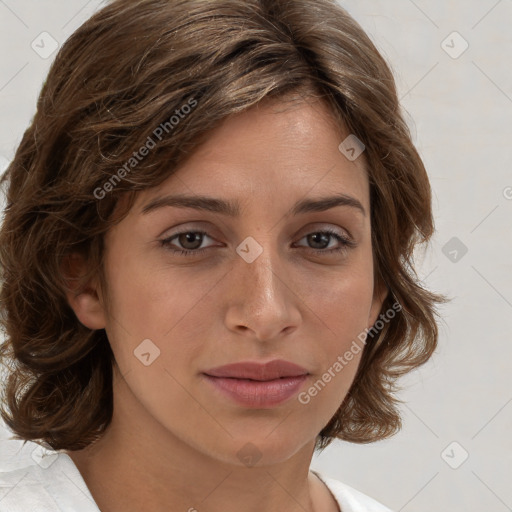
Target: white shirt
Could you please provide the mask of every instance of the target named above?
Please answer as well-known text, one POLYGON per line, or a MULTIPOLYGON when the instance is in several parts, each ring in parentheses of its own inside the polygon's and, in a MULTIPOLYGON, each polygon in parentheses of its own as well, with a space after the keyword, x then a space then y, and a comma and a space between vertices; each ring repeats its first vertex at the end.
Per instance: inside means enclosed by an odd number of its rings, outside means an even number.
MULTIPOLYGON (((11 461, 5 466, 5 460, 0 467, 0 512, 101 512, 94 500, 78 469, 71 458, 63 451, 46 450, 38 445, 33 444, 37 447, 31 458, 33 463, 26 461, 17 465, 11 461)), ((357 490, 337 480, 328 477, 317 471, 313 471, 327 486, 336 500, 342 512, 392 512, 390 509, 357 490)), ((3 453, 7 452, 4 440, 0 446, 4 448, 3 453)))

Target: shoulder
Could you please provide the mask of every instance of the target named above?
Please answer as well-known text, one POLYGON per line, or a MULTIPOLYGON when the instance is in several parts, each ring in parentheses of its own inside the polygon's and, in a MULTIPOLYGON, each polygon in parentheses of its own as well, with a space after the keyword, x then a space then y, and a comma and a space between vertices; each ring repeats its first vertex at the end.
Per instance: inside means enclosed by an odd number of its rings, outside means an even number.
POLYGON ((78 512, 95 512, 99 511, 76 467, 67 454, 54 451, 46 450, 35 443, 27 443, 23 448, 20 444, 11 444, 13 441, 2 441, 2 457, 0 461, 0 511, 5 512, 58 512, 62 510, 72 510, 78 512), (8 459, 5 454, 9 455, 8 459))
POLYGON ((352 487, 338 480, 328 477, 321 472, 313 471, 325 484, 329 489, 338 503, 342 512, 393 512, 393 511, 381 503, 352 487))

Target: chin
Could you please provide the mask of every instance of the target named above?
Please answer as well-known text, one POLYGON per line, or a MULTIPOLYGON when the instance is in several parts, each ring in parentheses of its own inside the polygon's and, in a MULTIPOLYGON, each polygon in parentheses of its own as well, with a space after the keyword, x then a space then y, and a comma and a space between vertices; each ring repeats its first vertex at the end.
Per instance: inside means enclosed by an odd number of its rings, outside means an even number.
POLYGON ((257 467, 268 466, 283 463, 291 458, 309 442, 314 446, 315 436, 310 439, 305 437, 301 440, 296 433, 282 432, 278 435, 270 435, 260 432, 253 436, 245 434, 229 438, 228 443, 218 443, 212 449, 216 458, 228 464, 243 467, 257 467))

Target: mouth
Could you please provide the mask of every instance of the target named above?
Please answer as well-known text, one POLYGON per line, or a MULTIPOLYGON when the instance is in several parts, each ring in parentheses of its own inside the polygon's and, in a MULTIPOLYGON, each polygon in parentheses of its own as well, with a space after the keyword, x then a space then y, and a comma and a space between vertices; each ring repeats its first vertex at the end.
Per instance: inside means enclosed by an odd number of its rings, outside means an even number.
POLYGON ((202 372, 203 377, 215 390, 221 396, 247 408, 269 408, 283 403, 295 395, 308 377, 309 373, 305 368, 290 362, 282 360, 274 360, 264 364, 253 362, 245 362, 226 365, 202 372))
POLYGON ((270 380, 261 380, 243 379, 228 377, 214 377, 204 374, 205 379, 218 391, 224 396, 232 400, 238 404, 248 408, 267 408, 279 405, 286 401, 296 394, 309 375, 304 375, 292 377, 282 377, 270 380))
POLYGON ((259 381, 268 381, 275 380, 280 378, 297 377, 305 375, 309 373, 306 369, 294 363, 280 359, 270 361, 266 363, 262 363, 249 361, 225 365, 210 369, 203 372, 207 375, 214 377, 244 379, 259 381))

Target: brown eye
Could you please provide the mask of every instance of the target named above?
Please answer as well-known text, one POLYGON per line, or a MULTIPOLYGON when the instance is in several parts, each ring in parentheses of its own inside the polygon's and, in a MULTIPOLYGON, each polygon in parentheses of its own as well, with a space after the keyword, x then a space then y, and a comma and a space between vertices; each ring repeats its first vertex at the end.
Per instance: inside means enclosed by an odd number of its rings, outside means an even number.
POLYGON ((334 231, 326 228, 325 230, 314 232, 307 235, 302 239, 307 239, 307 243, 311 245, 310 250, 318 254, 326 254, 339 253, 355 246, 357 244, 347 237, 345 237, 334 231), (327 248, 330 242, 333 238, 338 241, 339 247, 328 249, 327 248))
POLYGON ((205 231, 193 231, 189 230, 174 234, 172 236, 160 241, 161 245, 172 252, 185 255, 192 254, 197 254, 203 252, 207 248, 200 248, 205 236, 210 238, 205 231), (178 248, 174 249, 175 245, 172 242, 176 239, 182 249, 178 248))
POLYGON ((197 249, 201 246, 202 242, 202 237, 203 235, 197 232, 188 232, 177 235, 177 239, 182 246, 187 250, 191 249, 193 250, 197 249), (193 246, 189 246, 190 243, 193 246))

